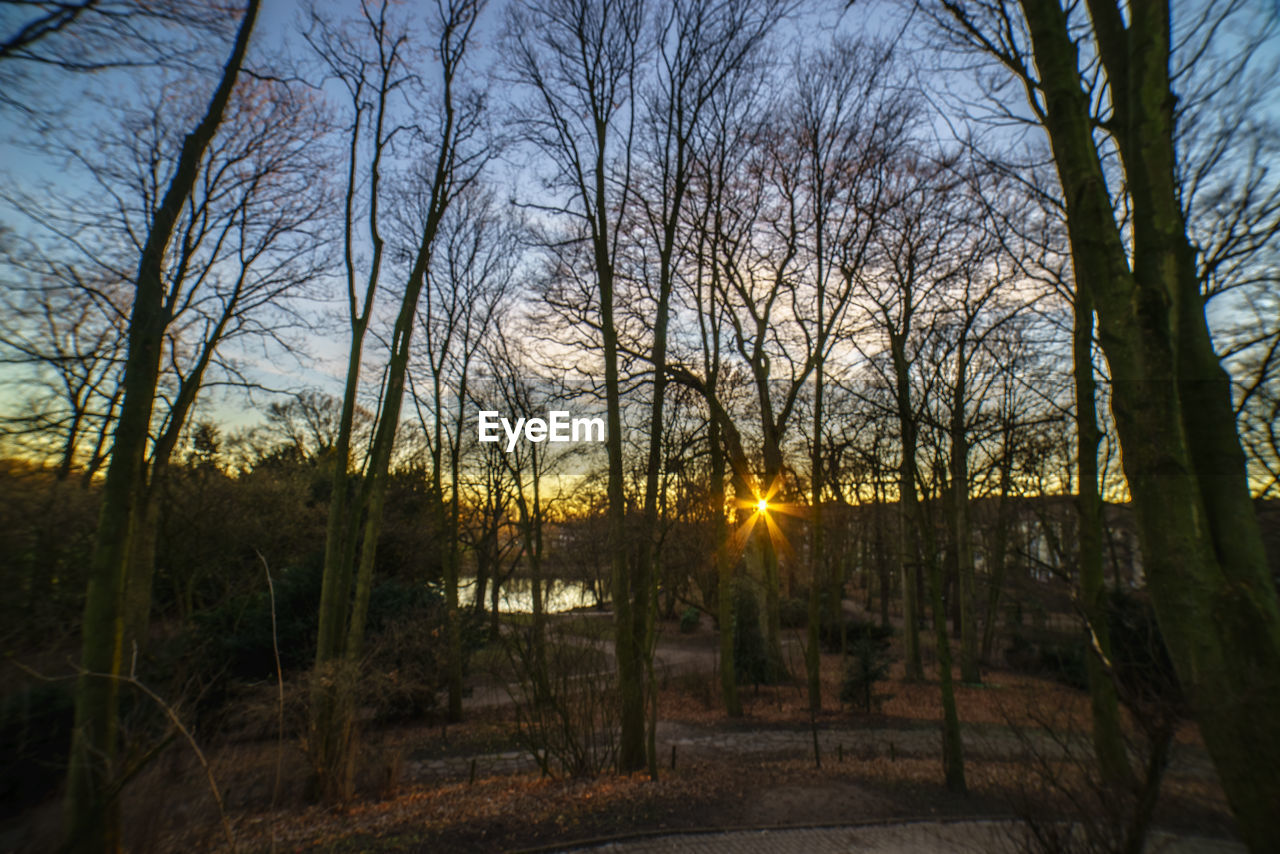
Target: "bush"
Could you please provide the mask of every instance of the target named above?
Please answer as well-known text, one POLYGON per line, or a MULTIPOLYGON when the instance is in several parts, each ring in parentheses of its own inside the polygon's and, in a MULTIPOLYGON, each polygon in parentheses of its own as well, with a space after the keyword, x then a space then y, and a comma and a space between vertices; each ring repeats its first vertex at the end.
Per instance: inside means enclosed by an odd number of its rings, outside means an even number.
POLYGON ((45 799, 55 790, 65 775, 67 752, 73 726, 74 706, 70 682, 38 682, 7 696, 0 705, 0 805, 0 817, 9 817, 45 799))
MULTIPOLYGON (((375 588, 370 604, 370 632, 372 639, 366 661, 366 675, 362 687, 363 703, 374 711, 375 719, 384 722, 421 718, 435 709, 437 696, 448 684, 449 659, 445 605, 440 589, 423 585, 411 585, 391 580, 375 588)), ((484 615, 464 607, 459 610, 464 675, 468 671, 471 654, 483 646, 488 636, 484 615)))
POLYGON ((689 607, 683 612, 680 620, 679 629, 682 634, 691 634, 695 632, 699 626, 701 614, 695 607, 689 607))
POLYGON ((616 713, 619 707, 616 673, 609 665, 610 655, 596 645, 582 645, 556 633, 545 637, 539 648, 531 628, 528 632, 512 632, 503 638, 504 648, 518 681, 509 687, 517 719, 516 737, 546 775, 558 774, 571 777, 594 776, 616 767, 620 728, 616 713))
POLYGON ((1085 656, 1087 652, 1083 638, 1067 636, 1056 633, 1030 631, 1026 633, 1014 633, 1010 638, 1010 645, 1005 651, 1005 659, 1010 669, 1027 674, 1047 676, 1071 687, 1086 690, 1088 686, 1085 656))
MULTIPOLYGON (((893 635, 893 627, 851 617, 843 622, 846 641, 850 649, 856 640, 864 639, 886 644, 893 635)), ((819 631, 820 642, 824 651, 830 653, 841 652, 842 644, 841 632, 843 624, 838 620, 827 619, 822 622, 819 631)))
MULTIPOLYGON (((229 678, 248 680, 275 679, 275 654, 273 649, 271 597, 264 580, 261 591, 234 597, 214 608, 194 614, 194 626, 189 638, 191 645, 201 650, 198 654, 208 670, 214 672, 224 667, 229 678)), ((305 667, 314 659, 322 567, 317 562, 304 566, 287 568, 273 574, 276 635, 282 669, 289 671, 305 667)))
POLYGON ((783 599, 779 605, 780 627, 791 629, 802 628, 808 625, 808 604, 805 599, 796 597, 783 599))
POLYGON ((1009 668, 1017 672, 1032 673, 1037 672, 1037 660, 1038 652, 1036 646, 1027 637, 1020 633, 1014 633, 1010 638, 1010 643, 1004 652, 1005 661, 1009 668))
MULTIPOLYGON (((1111 647, 1111 658, 1122 699, 1128 704, 1180 704, 1182 693, 1149 602, 1128 593, 1117 590, 1108 597, 1108 625, 1111 647)), ((1086 637, 1066 637, 1053 633, 1020 632, 1012 635, 1005 653, 1006 662, 1012 669, 1022 672, 1047 675, 1067 685, 1084 690, 1088 688, 1087 657, 1091 653, 1086 637)))
POLYGON ((860 705, 864 712, 871 712, 873 703, 873 691, 875 684, 888 679, 890 663, 889 645, 887 641, 874 639, 867 637, 861 637, 851 643, 850 653, 845 662, 845 672, 839 695, 841 702, 860 705))
POLYGON ((1038 663, 1040 671, 1066 685, 1084 690, 1088 689, 1088 679, 1086 659, 1088 652, 1082 639, 1077 642, 1053 643, 1054 642, 1041 643, 1039 650, 1038 663))
MULTIPOLYGON (((359 687, 359 704, 372 710, 377 720, 400 720, 421 716, 434 708, 436 695, 447 682, 448 652, 443 593, 437 585, 391 578, 382 580, 371 590, 367 617, 364 674, 359 687)), ((197 615, 187 641, 189 654, 205 688, 199 714, 219 716, 239 694, 238 685, 276 679, 272 631, 271 597, 265 589, 235 598, 210 611, 197 615)), ((281 666, 286 675, 310 669, 314 661, 321 580, 319 565, 282 570, 275 578, 276 635, 281 666)), ((469 608, 460 609, 464 657, 484 643, 485 631, 482 618, 469 608)))
POLYGON ((769 680, 769 665, 765 640, 760 627, 760 613, 758 604, 752 591, 746 584, 737 584, 734 589, 735 605, 734 636, 734 662, 736 678, 739 683, 767 684, 769 680))
POLYGON ((1184 696, 1150 603, 1126 592, 1117 591, 1109 598, 1109 627, 1112 661, 1122 701, 1129 706, 1166 707, 1179 712, 1184 703, 1184 696))
MULTIPOLYGON (((272 621, 272 599, 264 581, 261 590, 231 599, 218 607, 196 615, 192 641, 208 650, 204 655, 213 671, 225 667, 230 677, 245 680, 274 679, 276 674, 272 621)), ((322 575, 321 567, 315 563, 303 567, 287 568, 274 578, 275 642, 279 649, 281 667, 287 672, 308 668, 314 662, 322 575)), ((388 579, 376 584, 370 592, 366 626, 367 637, 372 640, 402 618, 426 619, 435 629, 443 626, 443 594, 436 585, 388 579)))
MULTIPOLYGON (((1151 827, 1178 722, 1185 710, 1182 695, 1148 601, 1121 591, 1108 597, 1108 617, 1113 673, 1121 703, 1128 709, 1133 730, 1125 729, 1132 777, 1121 781, 1108 780, 1102 773, 1090 742, 1062 737, 1074 725, 1063 710, 1032 714, 1040 732, 1014 730, 1026 753, 1025 765, 1035 770, 1031 786, 1026 787, 1015 808, 1024 822, 1013 840, 1016 850, 1047 853, 1141 851, 1151 827)), ((1049 660, 1060 653, 1039 649, 1025 639, 1018 639, 1018 651, 1025 659, 1027 650, 1034 651, 1034 661, 1049 660)), ((1090 654, 1083 637, 1072 648, 1082 657, 1090 654)))

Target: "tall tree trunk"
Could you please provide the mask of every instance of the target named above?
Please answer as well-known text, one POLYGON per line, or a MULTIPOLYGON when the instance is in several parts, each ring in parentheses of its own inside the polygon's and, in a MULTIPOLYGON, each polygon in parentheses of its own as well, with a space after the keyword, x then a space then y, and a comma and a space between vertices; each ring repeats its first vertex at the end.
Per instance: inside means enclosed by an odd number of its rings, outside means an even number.
POLYGON ((164 489, 164 472, 158 472, 153 468, 151 482, 143 489, 136 512, 135 530, 131 539, 123 605, 125 612, 124 639, 124 654, 126 659, 145 653, 149 628, 160 519, 159 491, 164 489))
POLYGON ((352 445, 364 342, 378 289, 384 245, 378 225, 382 127, 386 109, 387 70, 384 66, 373 128, 373 155, 370 171, 368 222, 372 247, 363 304, 357 305, 353 246, 354 218, 361 119, 358 108, 349 144, 344 241, 351 333, 338 432, 331 454, 330 490, 318 618, 317 643, 309 710, 308 757, 312 765, 311 796, 318 796, 344 788, 333 780, 339 776, 347 741, 347 730, 334 722, 341 703, 343 632, 347 624, 358 531, 366 509, 364 489, 355 497, 350 470, 352 445))
POLYGON ((198 358, 188 375, 179 379, 179 390, 171 406, 164 429, 157 438, 151 456, 149 470, 144 458, 144 472, 135 510, 135 526, 126 575, 124 600, 125 616, 125 655, 130 656, 146 652, 152 600, 159 519, 157 499, 165 487, 172 459, 203 384, 205 374, 235 312, 245 277, 242 273, 232 299, 226 304, 214 329, 202 344, 198 358))
MULTIPOLYGON (((820 352, 814 370, 814 402, 811 465, 811 495, 812 533, 810 547, 810 579, 807 616, 807 638, 805 654, 810 715, 817 715, 821 710, 820 606, 823 576, 824 540, 822 505, 822 486, 823 474, 821 444, 823 389, 823 357, 820 352)), ((820 304, 818 312, 818 326, 822 327, 822 308, 820 304)))
MULTIPOLYGON (((608 540, 611 563, 611 583, 615 622, 615 656, 617 660, 620 704, 619 770, 625 773, 639 770, 646 766, 643 652, 635 634, 635 620, 643 617, 633 605, 633 586, 628 567, 621 427, 620 387, 617 354, 617 335, 613 320, 613 274, 607 246, 601 237, 597 242, 596 260, 601 302, 601 329, 605 367, 608 475, 608 540)), ((598 198, 604 198, 604 163, 598 169, 598 198)))
MULTIPOLYGON (((313 793, 330 798, 346 796, 350 786, 351 735, 355 725, 354 687, 363 650, 365 627, 394 446, 399 423, 416 314, 437 233, 450 202, 467 180, 456 175, 459 119, 453 97, 454 75, 465 53, 476 10, 468 6, 447 6, 441 41, 442 103, 440 138, 429 186, 430 197, 390 340, 390 354, 364 482, 350 519, 339 518, 334 512, 346 504, 346 457, 338 455, 327 538, 312 708, 310 755, 313 768, 313 793), (358 526, 362 524, 357 565, 355 559, 358 526), (353 564, 356 568, 354 586, 350 585, 353 564)), ((354 403, 359 370, 360 348, 377 285, 382 243, 377 226, 377 184, 371 188, 370 230, 376 247, 363 309, 357 314, 352 271, 350 229, 358 134, 353 133, 347 202, 347 256, 349 303, 353 326, 343 417, 354 403)), ((383 66, 376 113, 372 173, 377 179, 383 143, 382 130, 387 93, 388 66, 383 66)))
MULTIPOLYGON (((942 731, 942 752, 945 782, 950 791, 965 793, 966 787, 963 760, 963 748, 954 693, 951 646, 947 628, 947 616, 942 593, 944 579, 933 525, 926 516, 923 504, 917 500, 913 505, 917 530, 922 532, 928 588, 931 601, 937 663, 943 712, 942 731)), ((918 480, 918 473, 913 466, 911 474, 913 482, 918 480)), ((941 498, 945 503, 946 493, 944 488, 941 498)))
POLYGON ((451 722, 462 720, 463 664, 463 650, 459 601, 459 577, 461 557, 459 540, 460 528, 460 464, 462 449, 462 432, 465 421, 465 404, 467 395, 469 355, 464 357, 459 385, 456 428, 457 434, 450 454, 451 476, 451 492, 444 585, 445 589, 448 642, 448 717, 451 722))
POLYGON ((993 534, 989 565, 987 606, 983 629, 981 656, 983 662, 991 662, 995 635, 1007 566, 1010 494, 1012 486, 1012 425, 1007 417, 1003 429, 999 490, 996 508, 995 530, 993 534))
MULTIPOLYGON (((711 448, 712 501, 716 530, 716 558, 717 582, 721 692, 727 717, 742 717, 742 707, 738 696, 734 650, 734 636, 736 629, 734 574, 735 562, 729 553, 729 525, 726 517, 725 466, 723 450, 720 446, 720 431, 718 422, 713 416, 709 425, 711 448)), ((735 486, 735 497, 744 494, 735 486)))
POLYGON ((1132 262, 1114 218, 1093 133, 1088 94, 1080 86, 1077 51, 1061 6, 1048 0, 1022 0, 1044 93, 1045 121, 1065 198, 1076 281, 1089 289, 1097 310, 1100 340, 1113 376, 1113 407, 1126 476, 1134 501, 1145 571, 1164 637, 1246 842, 1255 851, 1269 850, 1280 835, 1280 774, 1280 729, 1259 724, 1280 718, 1280 614, 1246 480, 1243 454, 1236 434, 1227 378, 1212 349, 1176 186, 1172 89, 1169 72, 1170 26, 1167 3, 1131 4, 1125 11, 1097 0, 1088 3, 1113 102, 1113 124, 1131 200, 1132 262))
POLYGON ((249 0, 229 58, 200 123, 185 137, 174 173, 154 217, 140 257, 123 382, 123 399, 104 489, 90 569, 82 626, 81 674, 76 685, 75 718, 69 764, 66 803, 69 849, 86 852, 115 852, 121 844, 118 803, 112 791, 117 742, 118 678, 121 672, 124 617, 122 602, 138 496, 144 484, 144 461, 158 379, 164 332, 169 319, 163 307, 163 271, 165 256, 177 221, 195 183, 201 160, 221 121, 245 56, 261 0, 249 0))
POLYGON ((532 622, 530 640, 530 649, 532 676, 535 701, 541 703, 550 697, 551 685, 546 656, 542 558, 542 518, 540 494, 540 471, 535 450, 532 461, 533 487, 532 507, 525 497, 523 483, 516 483, 516 499, 525 554, 530 574, 532 622))
POLYGON ((953 686, 951 649, 947 629, 947 621, 942 595, 941 567, 935 553, 927 560, 929 584, 932 606, 936 645, 938 670, 944 716, 942 730, 944 775, 946 784, 951 791, 965 793, 966 787, 963 760, 963 750, 953 686))
POLYGON ((905 650, 905 680, 914 681, 924 678, 919 645, 918 563, 920 531, 914 530, 918 519, 916 484, 914 474, 916 447, 916 431, 913 412, 911 411, 909 369, 905 356, 903 336, 893 336, 892 345, 895 376, 896 402, 900 431, 901 452, 899 470, 898 523, 899 539, 897 553, 903 588, 903 615, 905 650))
MULTIPOLYGON (((764 618, 767 683, 775 684, 788 678, 781 642, 780 607, 781 580, 779 558, 774 540, 774 532, 777 528, 777 520, 765 514, 760 520, 763 524, 764 531, 760 539, 762 574, 765 599, 764 618)), ((765 473, 762 496, 774 501, 782 489, 783 456, 779 445, 779 437, 770 412, 768 396, 770 390, 766 375, 757 374, 758 395, 762 405, 762 445, 765 473)))
MULTIPOLYGON (((665 403, 668 317, 672 280, 671 257, 674 246, 675 216, 679 209, 679 199, 677 195, 672 216, 667 220, 660 261, 659 294, 656 315, 653 322, 652 362, 654 373, 650 414, 645 487, 643 503, 642 529, 639 533, 634 577, 632 581, 633 605, 633 632, 641 660, 652 684, 652 655, 656 622, 656 550, 658 535, 658 496, 662 463, 663 416, 665 403)), ((646 751, 649 776, 656 780, 658 772, 654 728, 652 723, 649 728, 646 751)), ((677 184, 677 194, 682 192, 684 184, 677 184)), ((650 692, 657 690, 651 683, 650 692)))
POLYGON ((952 506, 951 517, 957 574, 955 588, 957 621, 961 642, 961 680, 967 683, 980 683, 978 636, 974 613, 975 571, 970 515, 968 481, 968 444, 965 419, 965 404, 967 360, 962 341, 957 358, 954 394, 950 423, 950 469, 952 506))
POLYGON ((1103 778, 1112 784, 1128 784, 1132 779, 1119 709, 1116 687, 1108 666, 1111 655, 1103 565, 1103 523, 1097 457, 1101 436, 1097 421, 1095 387, 1092 362, 1093 308, 1087 292, 1080 288, 1075 297, 1074 313, 1073 358, 1076 398, 1078 493, 1077 497, 1079 566, 1082 606, 1086 619, 1090 652, 1086 659, 1091 701, 1094 746, 1103 778))

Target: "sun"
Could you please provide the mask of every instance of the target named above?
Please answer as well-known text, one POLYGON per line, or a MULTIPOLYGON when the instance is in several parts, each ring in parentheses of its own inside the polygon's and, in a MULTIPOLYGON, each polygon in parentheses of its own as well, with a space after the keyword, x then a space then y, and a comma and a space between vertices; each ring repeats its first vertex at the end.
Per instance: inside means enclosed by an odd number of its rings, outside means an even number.
POLYGON ((760 498, 756 504, 756 508, 758 513, 764 513, 768 511, 769 507, 768 501, 764 498, 760 498))

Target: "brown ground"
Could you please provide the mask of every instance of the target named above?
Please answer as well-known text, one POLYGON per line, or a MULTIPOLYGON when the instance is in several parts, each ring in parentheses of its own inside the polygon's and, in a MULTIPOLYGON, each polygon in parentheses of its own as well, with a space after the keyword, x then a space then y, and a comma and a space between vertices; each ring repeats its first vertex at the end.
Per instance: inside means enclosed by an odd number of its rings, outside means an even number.
MULTIPOLYGON (((834 655, 823 658, 824 696, 831 707, 814 722, 828 743, 818 769, 811 749, 757 749, 786 734, 811 731, 806 697, 799 684, 743 689, 744 718, 727 720, 720 705, 710 635, 682 636, 670 629, 661 649, 672 650, 660 693, 660 733, 726 739, 727 748, 683 748, 672 770, 669 747, 659 738, 660 774, 573 780, 544 778, 535 772, 480 775, 472 783, 465 774, 422 775, 421 762, 514 750, 510 704, 473 709, 463 724, 406 726, 364 734, 356 798, 340 806, 305 805, 301 794, 306 765, 298 739, 226 745, 210 752, 211 767, 223 799, 227 824, 239 851, 506 851, 558 845, 593 838, 658 830, 830 824, 894 818, 1011 816, 1046 805, 1042 776, 1020 751, 1014 727, 1034 731, 1050 720, 1056 732, 1087 733, 1087 695, 1052 681, 1003 671, 988 672, 984 686, 957 686, 959 714, 966 727, 968 795, 950 794, 943 785, 939 749, 924 753, 904 746, 931 739, 941 715, 937 683, 902 683, 900 666, 878 692, 885 697, 878 715, 860 715, 836 707, 839 663, 834 655), (832 755, 830 738, 839 742, 841 755, 832 755)), ((126 819, 134 851, 195 851, 226 847, 226 834, 204 773, 185 751, 175 751, 140 777, 126 794, 126 819)), ((1162 826, 1210 835, 1230 835, 1230 819, 1193 725, 1178 733, 1179 749, 1187 759, 1166 777, 1158 820, 1162 826)), ((57 830, 53 804, 34 823, 48 833, 57 830)), ((1068 762, 1054 773, 1074 774, 1068 762)))

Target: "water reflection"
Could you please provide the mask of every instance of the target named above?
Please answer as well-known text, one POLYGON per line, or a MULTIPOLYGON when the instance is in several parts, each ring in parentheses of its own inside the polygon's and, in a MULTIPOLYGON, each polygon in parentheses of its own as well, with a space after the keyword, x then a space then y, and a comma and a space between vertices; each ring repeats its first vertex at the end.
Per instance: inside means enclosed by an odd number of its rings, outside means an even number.
MULTIPOLYGON (((597 599, 589 585, 575 580, 552 579, 543 581, 543 604, 545 613, 558 613, 570 611, 577 608, 589 608, 597 606, 597 599)), ((532 584, 529 579, 515 578, 503 583, 499 595, 499 611, 503 613, 532 613, 532 584)), ((459 598, 461 603, 474 605, 476 589, 475 577, 464 577, 459 580, 459 598)), ((491 588, 485 588, 485 607, 490 606, 491 588)))

